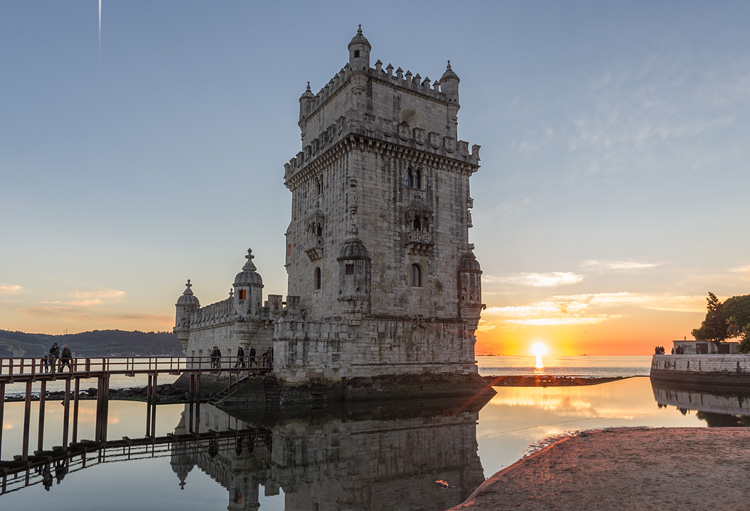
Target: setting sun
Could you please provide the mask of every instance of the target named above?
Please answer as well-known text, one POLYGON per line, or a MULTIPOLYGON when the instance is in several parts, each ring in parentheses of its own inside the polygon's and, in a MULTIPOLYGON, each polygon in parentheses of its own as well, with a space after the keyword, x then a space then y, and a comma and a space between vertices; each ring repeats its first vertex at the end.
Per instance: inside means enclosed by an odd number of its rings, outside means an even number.
POLYGON ((534 356, 540 357, 548 354, 548 349, 545 343, 540 342, 536 342, 531 345, 530 351, 534 356))

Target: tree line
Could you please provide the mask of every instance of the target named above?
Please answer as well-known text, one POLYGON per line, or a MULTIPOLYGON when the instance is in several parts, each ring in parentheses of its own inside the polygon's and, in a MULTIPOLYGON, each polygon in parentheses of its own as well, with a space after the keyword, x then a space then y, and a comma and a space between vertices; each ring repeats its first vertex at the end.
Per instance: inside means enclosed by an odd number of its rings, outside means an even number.
POLYGON ((728 339, 740 339, 740 344, 738 349, 740 353, 750 353, 750 295, 733 296, 722 303, 713 293, 709 291, 707 299, 707 314, 700 327, 695 329, 691 333, 696 340, 708 340, 717 344, 728 339))

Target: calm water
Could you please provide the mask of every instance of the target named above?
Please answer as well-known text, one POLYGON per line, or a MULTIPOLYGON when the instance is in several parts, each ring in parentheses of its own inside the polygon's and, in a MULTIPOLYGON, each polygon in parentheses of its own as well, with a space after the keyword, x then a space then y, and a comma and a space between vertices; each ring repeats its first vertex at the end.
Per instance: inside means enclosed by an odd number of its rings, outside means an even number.
MULTIPOLYGON (((640 377, 594 386, 547 388, 496 388, 498 393, 486 402, 425 401, 396 404, 378 403, 327 410, 308 410, 297 415, 241 410, 231 414, 210 405, 201 405, 198 417, 192 410, 194 432, 238 430, 246 433, 238 439, 196 442, 131 451, 131 461, 117 461, 127 455, 124 448, 108 450, 104 459, 90 454, 85 467, 74 459, 60 481, 54 476, 47 492, 39 475, 32 474, 27 488, 23 479, 7 480, 7 493, 0 495, 2 510, 24 505, 33 509, 152 509, 177 510, 234 509, 291 510, 320 509, 445 509, 461 502, 486 477, 513 463, 547 438, 593 428, 644 426, 653 427, 731 425, 742 420, 738 415, 750 415, 746 398, 696 393, 673 388, 653 387, 648 378, 640 377), (447 489, 435 481, 446 481, 447 489)), ((107 436, 109 440, 145 436, 146 407, 143 403, 111 401, 107 436)), ((641 357, 642 367, 631 356, 608 361, 612 367, 597 367, 597 357, 573 357, 568 373, 552 373, 552 365, 548 374, 595 375, 627 375, 647 369, 651 357, 641 357)), ((23 403, 6 403, 3 428, 2 460, 19 453, 22 439, 23 403)), ((188 405, 158 405, 156 436, 185 433, 190 427, 191 410, 188 405)), ((44 447, 61 444, 62 406, 55 402, 47 402, 44 447)), ((529 366, 493 357, 489 365, 480 360, 483 374, 524 374, 529 366)), ((95 402, 81 402, 79 438, 94 438, 95 402)), ((31 437, 36 446, 36 420, 32 420, 31 437)))

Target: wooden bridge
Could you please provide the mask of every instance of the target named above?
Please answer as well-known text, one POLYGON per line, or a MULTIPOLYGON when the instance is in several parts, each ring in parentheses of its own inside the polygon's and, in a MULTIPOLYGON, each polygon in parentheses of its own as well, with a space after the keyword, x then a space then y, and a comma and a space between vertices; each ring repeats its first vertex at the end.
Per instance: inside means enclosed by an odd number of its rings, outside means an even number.
POLYGON ((127 376, 168 374, 177 375, 185 373, 192 374, 231 372, 242 373, 263 373, 272 371, 272 358, 260 356, 253 359, 246 357, 227 356, 216 359, 212 357, 125 357, 73 358, 66 362, 61 359, 25 358, 0 358, 0 385, 7 384, 57 380, 67 378, 92 378, 109 377, 113 375, 123 375, 127 376))
POLYGON ((46 382, 63 380, 65 384, 63 399, 63 451, 67 450, 69 435, 71 395, 73 399, 72 443, 76 444, 81 380, 96 378, 98 382, 96 422, 94 443, 107 442, 107 422, 110 379, 113 375, 135 376, 144 375, 148 377, 147 392, 148 405, 146 431, 152 438, 155 432, 156 396, 158 376, 166 374, 173 375, 190 374, 189 402, 200 402, 200 390, 201 374, 229 374, 229 384, 235 375, 236 381, 245 376, 253 374, 261 375, 272 371, 273 360, 269 357, 244 357, 228 356, 223 357, 172 357, 74 358, 67 361, 56 359, 49 360, 38 358, 0 358, 0 449, 2 445, 2 427, 4 412, 6 385, 25 384, 25 400, 23 438, 21 461, 26 462, 29 458, 32 388, 33 383, 40 383, 39 398, 38 437, 38 451, 42 451, 45 414, 46 382), (71 382, 75 390, 71 393, 71 382))
POLYGON ((97 464, 148 458, 170 457, 177 453, 184 455, 203 452, 235 452, 244 443, 252 442, 254 438, 261 442, 270 443, 271 431, 261 428, 205 432, 201 433, 171 434, 161 437, 146 437, 135 439, 124 437, 120 440, 100 442, 84 441, 70 444, 65 450, 58 448, 46 451, 38 451, 24 461, 20 456, 12 461, 0 461, 0 495, 17 491, 25 487, 41 484, 49 488, 55 476, 60 481, 66 474, 76 472, 97 464))

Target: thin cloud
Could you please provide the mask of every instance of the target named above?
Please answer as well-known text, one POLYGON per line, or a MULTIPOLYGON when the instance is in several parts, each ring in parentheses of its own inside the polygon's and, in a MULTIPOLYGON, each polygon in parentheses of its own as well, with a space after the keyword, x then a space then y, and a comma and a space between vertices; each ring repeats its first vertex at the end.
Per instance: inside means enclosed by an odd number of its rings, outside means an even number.
POLYGON ((0 285, 0 295, 15 295, 19 293, 23 289, 21 286, 17 285, 0 285))
POLYGON ((101 299, 110 299, 119 298, 125 295, 125 292, 120 290, 104 289, 99 289, 91 291, 76 291, 72 293, 72 297, 84 300, 101 299))
POLYGON ((549 272, 547 273, 523 273, 501 277, 489 275, 483 276, 483 282, 493 284, 497 283, 536 287, 554 287, 577 284, 583 281, 584 276, 570 272, 549 272))
POLYGON ((490 307, 484 311, 480 330, 488 331, 499 325, 521 325, 548 326, 596 324, 625 317, 622 309, 628 307, 636 307, 644 309, 677 312, 702 312, 705 308, 705 298, 701 296, 672 296, 642 295, 624 292, 605 293, 553 296, 541 301, 525 305, 496 307, 490 307))
POLYGON ((604 272, 605 271, 628 272, 651 269, 660 266, 660 263, 648 263, 632 261, 613 261, 587 260, 582 263, 582 267, 587 270, 604 272))
POLYGON ((744 266, 738 266, 729 268, 727 271, 731 273, 750 273, 750 265, 746 265, 744 266))

